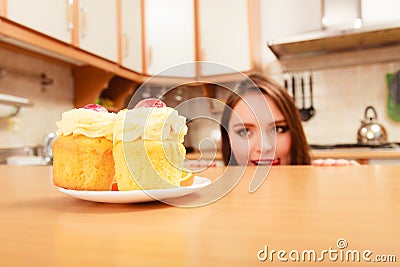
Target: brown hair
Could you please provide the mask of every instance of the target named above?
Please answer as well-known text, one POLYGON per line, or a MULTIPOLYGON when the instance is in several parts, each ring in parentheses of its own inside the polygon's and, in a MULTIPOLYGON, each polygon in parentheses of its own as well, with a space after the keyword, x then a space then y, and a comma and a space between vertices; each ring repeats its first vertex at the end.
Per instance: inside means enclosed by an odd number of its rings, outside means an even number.
POLYGON ((246 79, 238 84, 232 94, 228 98, 222 115, 220 128, 221 128, 222 153, 223 159, 225 165, 238 165, 234 156, 232 153, 230 144, 229 135, 227 131, 229 120, 231 116, 232 110, 244 94, 256 91, 260 92, 268 96, 274 103, 282 113, 289 127, 289 133, 292 141, 291 154, 291 165, 310 165, 311 161, 309 153, 309 148, 301 122, 300 116, 297 108, 293 100, 284 88, 272 79, 258 74, 252 74, 246 79))

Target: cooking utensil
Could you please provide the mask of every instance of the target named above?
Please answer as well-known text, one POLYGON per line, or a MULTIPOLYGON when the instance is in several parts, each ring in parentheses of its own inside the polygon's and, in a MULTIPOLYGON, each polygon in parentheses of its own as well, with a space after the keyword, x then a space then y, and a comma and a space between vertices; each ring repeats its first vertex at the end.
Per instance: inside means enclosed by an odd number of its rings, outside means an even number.
POLYGON ((302 121, 308 121, 310 119, 310 115, 307 108, 305 108, 305 97, 304 80, 302 76, 301 78, 301 84, 302 102, 302 107, 303 108, 299 109, 300 115, 302 121))
POLYGON ((377 122, 377 111, 371 106, 369 106, 365 109, 364 120, 360 122, 362 123, 357 133, 357 139, 358 143, 364 144, 377 145, 383 144, 387 142, 387 134, 385 129, 382 125, 377 122), (369 111, 373 112, 373 116, 368 116, 369 111))
POLYGON ((296 76, 292 75, 292 97, 295 104, 296 104, 296 88, 295 81, 296 83, 295 78, 295 77, 296 76))
POLYGON ((311 73, 310 72, 309 81, 310 98, 311 103, 310 101, 310 107, 308 109, 309 116, 308 120, 309 119, 314 116, 316 112, 313 106, 313 81, 311 73))

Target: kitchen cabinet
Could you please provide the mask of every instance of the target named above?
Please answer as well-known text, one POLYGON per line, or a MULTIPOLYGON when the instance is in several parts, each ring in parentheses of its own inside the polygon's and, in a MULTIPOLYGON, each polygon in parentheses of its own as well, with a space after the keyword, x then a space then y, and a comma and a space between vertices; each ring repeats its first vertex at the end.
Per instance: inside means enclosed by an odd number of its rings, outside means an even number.
POLYGON ((399 24, 399 19, 400 1, 396 0, 382 0, 378 1, 374 0, 361 0, 362 20, 364 26, 376 26, 388 24, 399 24))
POLYGON ((335 30, 346 30, 361 27, 361 4, 360 0, 323 0, 323 7, 322 22, 324 29, 335 30))
POLYGON ((131 70, 141 73, 143 72, 143 68, 142 37, 142 0, 121 0, 121 44, 120 50, 121 52, 121 65, 131 70))
POLYGON ((125 107, 124 105, 127 97, 133 93, 138 84, 130 80, 99 69, 88 66, 84 66, 82 67, 77 67, 73 69, 74 83, 74 106, 79 108, 91 103, 99 103, 105 106, 109 111, 116 112, 125 107), (104 103, 100 101, 105 101, 104 103))
POLYGON ((73 0, 65 1, 67 0, 8 0, 7 2, 3 1, 1 6, 5 16, 10 20, 44 34, 57 39, 66 43, 71 43, 72 38, 71 35, 74 27, 73 16, 73 0))
POLYGON ((114 62, 118 62, 118 37, 117 14, 117 4, 116 0, 98 0, 94 1, 90 0, 78 0, 79 32, 79 48, 114 62))
POLYGON ((321 19, 322 15, 321 10, 321 0, 299 0, 295 1, 289 0, 263 0, 261 3, 261 11, 262 15, 261 20, 262 29, 261 29, 263 38, 267 41, 290 37, 307 32, 317 31, 321 30, 321 19))
POLYGON ((201 64, 201 75, 206 76, 231 73, 236 70, 241 71, 248 71, 252 69, 250 42, 251 38, 250 34, 248 0, 238 0, 234 1, 226 0, 215 1, 211 0, 198 0, 198 5, 200 41, 200 50, 201 60, 213 62, 227 66, 227 68, 215 67, 209 64, 201 64))
POLYGON ((149 75, 154 75, 158 73, 162 76, 195 77, 195 67, 193 63, 184 68, 174 68, 164 71, 166 69, 181 64, 195 61, 194 11, 194 1, 182 0, 146 0, 144 8, 145 28, 145 35, 146 59, 144 72, 149 75))

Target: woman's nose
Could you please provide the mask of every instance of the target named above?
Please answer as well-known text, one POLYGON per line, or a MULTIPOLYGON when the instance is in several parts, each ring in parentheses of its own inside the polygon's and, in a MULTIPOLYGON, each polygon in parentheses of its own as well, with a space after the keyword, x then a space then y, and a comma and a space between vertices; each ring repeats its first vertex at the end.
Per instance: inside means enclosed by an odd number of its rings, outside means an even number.
POLYGON ((267 134, 268 133, 260 133, 258 137, 257 148, 259 151, 260 152, 265 153, 270 151, 274 149, 275 147, 275 137, 267 134))

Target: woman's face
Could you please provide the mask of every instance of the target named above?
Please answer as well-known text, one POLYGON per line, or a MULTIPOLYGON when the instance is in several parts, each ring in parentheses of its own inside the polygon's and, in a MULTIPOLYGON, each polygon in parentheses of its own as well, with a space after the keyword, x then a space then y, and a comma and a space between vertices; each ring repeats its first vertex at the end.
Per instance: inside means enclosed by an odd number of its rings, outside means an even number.
POLYGON ((249 93, 244 96, 245 103, 242 99, 234 106, 229 123, 228 133, 230 138, 232 152, 236 160, 239 165, 286 165, 290 164, 291 155, 290 152, 292 141, 289 132, 288 125, 282 113, 272 101, 266 95, 259 93, 249 93), (268 103, 272 114, 269 112, 267 104, 268 103))

